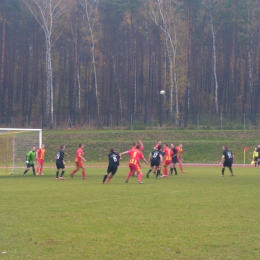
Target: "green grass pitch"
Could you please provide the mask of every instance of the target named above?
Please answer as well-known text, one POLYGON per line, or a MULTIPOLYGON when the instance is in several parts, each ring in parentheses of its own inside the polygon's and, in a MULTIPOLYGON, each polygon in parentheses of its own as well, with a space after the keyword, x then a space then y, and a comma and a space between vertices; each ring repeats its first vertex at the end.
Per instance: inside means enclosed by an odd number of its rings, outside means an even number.
MULTIPOLYGON (((260 168, 246 168, 242 167, 234 168, 234 178, 226 170, 224 179, 220 177, 221 167, 185 167, 186 172, 177 176, 172 176, 167 179, 156 179, 153 175, 148 179, 144 176, 142 185, 137 185, 137 179, 132 177, 128 184, 124 183, 128 170, 125 166, 120 168, 111 183, 101 184, 106 168, 98 166, 87 169, 87 180, 82 180, 79 171, 72 180, 69 176, 71 169, 67 169, 65 181, 55 181, 55 169, 44 169, 45 176, 33 176, 30 171, 25 178, 19 175, 0 176, 0 189, 1 193, 0 212, 1 219, 0 226, 0 250, 7 254, 0 254, 0 259, 63 259, 109 259, 154 259, 158 260, 175 259, 260 259, 260 208, 259 204, 260 192, 260 168)), ((145 174, 148 168, 144 167, 145 174)))

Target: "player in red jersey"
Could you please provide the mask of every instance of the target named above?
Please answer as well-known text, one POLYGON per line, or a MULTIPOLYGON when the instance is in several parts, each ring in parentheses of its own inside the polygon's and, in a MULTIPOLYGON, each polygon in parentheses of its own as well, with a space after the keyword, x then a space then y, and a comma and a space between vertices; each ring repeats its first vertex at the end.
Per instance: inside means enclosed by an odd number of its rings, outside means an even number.
POLYGON ((124 152, 120 154, 120 157, 125 154, 129 154, 130 157, 129 164, 130 171, 127 176, 126 182, 126 184, 133 173, 137 172, 138 180, 138 184, 142 184, 141 180, 143 175, 140 166, 140 159, 142 159, 147 165, 148 163, 144 157, 143 153, 140 150, 140 144, 137 144, 135 149, 132 149, 128 151, 124 152))
POLYGON ((182 168, 183 156, 183 151, 184 153, 183 149, 183 145, 182 144, 178 144, 180 145, 176 147, 177 153, 177 161, 179 164, 180 169, 182 173, 184 173, 183 166, 182 168))
POLYGON ((173 152, 172 149, 169 148, 167 144, 163 144, 164 161, 163 162, 163 176, 161 177, 168 177, 167 168, 171 163, 172 159, 173 152))
MULTIPOLYGON (((140 145, 140 149, 138 150, 143 151, 144 150, 144 146, 140 138, 137 143, 135 141, 133 144, 132 149, 136 149, 136 145, 139 144, 140 145)), ((138 176, 134 174, 130 175, 133 177, 137 177, 138 176)), ((139 167, 142 168, 141 163, 140 165, 140 160, 139 162, 139 167)))
POLYGON ((84 166, 82 161, 86 161, 86 160, 83 156, 83 150, 84 146, 83 144, 79 144, 78 148, 76 152, 75 161, 76 168, 74 170, 70 175, 73 179, 74 174, 81 168, 82 170, 82 178, 85 179, 86 179, 85 167, 84 166))
POLYGON ((158 146, 161 146, 161 140, 158 140, 154 148, 154 150, 158 150, 158 146))
POLYGON ((134 141, 132 149, 136 149, 136 145, 139 144, 140 145, 140 149, 138 150, 143 151, 144 150, 144 146, 140 138, 137 143, 135 142, 134 141))
POLYGON ((36 169, 36 175, 45 175, 42 172, 43 168, 44 160, 46 152, 45 147, 45 146, 43 143, 40 148, 37 151, 37 159, 38 165, 36 169))

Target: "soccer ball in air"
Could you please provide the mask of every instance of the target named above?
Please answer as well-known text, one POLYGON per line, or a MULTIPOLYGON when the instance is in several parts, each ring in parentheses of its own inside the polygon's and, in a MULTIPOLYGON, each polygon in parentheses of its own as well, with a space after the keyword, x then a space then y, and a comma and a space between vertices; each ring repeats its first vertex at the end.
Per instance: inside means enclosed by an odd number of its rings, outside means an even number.
POLYGON ((160 92, 161 95, 164 95, 165 93, 164 89, 163 91, 162 89, 160 92))

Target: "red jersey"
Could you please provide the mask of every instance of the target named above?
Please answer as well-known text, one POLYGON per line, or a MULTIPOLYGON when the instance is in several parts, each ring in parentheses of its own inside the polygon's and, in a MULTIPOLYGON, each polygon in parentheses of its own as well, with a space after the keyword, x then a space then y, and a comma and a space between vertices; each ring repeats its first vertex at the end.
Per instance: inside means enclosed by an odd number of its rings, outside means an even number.
POLYGON ((139 161, 140 159, 144 159, 144 156, 140 150, 136 149, 131 149, 133 150, 129 150, 128 153, 130 156, 129 164, 139 165, 139 161))
POLYGON ((176 147, 177 152, 177 156, 180 157, 180 156, 183 152, 183 149, 182 148, 178 146, 179 147, 176 147))
POLYGON ((158 146, 159 146, 161 145, 157 143, 154 148, 154 150, 158 150, 158 146))
POLYGON ((164 160, 167 161, 171 161, 172 159, 173 152, 172 149, 171 149, 167 147, 166 146, 163 150, 164 154, 164 160))
POLYGON ((44 158, 46 151, 44 148, 39 148, 37 152, 37 159, 45 160, 44 159, 44 158))
POLYGON ((82 148, 78 148, 76 152, 75 161, 76 162, 82 162, 82 158, 79 156, 83 156, 83 152, 82 148))

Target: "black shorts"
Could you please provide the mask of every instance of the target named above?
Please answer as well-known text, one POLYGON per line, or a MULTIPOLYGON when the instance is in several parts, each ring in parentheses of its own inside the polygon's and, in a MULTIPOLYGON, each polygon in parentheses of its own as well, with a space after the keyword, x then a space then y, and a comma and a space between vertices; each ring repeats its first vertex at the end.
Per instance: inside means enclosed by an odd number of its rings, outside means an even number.
POLYGON ((172 158, 172 162, 173 164, 177 164, 178 160, 177 162, 177 156, 176 156, 172 158))
POLYGON ((107 173, 111 173, 113 176, 115 174, 118 168, 118 165, 114 164, 109 164, 107 169, 107 173))
POLYGON ((56 161, 56 165, 57 169, 64 169, 65 167, 65 166, 62 161, 56 161))
POLYGON ((151 167, 158 166, 156 167, 160 166, 160 161, 156 160, 151 160, 151 164, 150 162, 151 167))
POLYGON ((30 167, 34 168, 34 163, 30 164, 29 162, 27 165, 26 163, 27 168, 31 168, 30 167))
POLYGON ((232 167, 232 162, 228 161, 226 161, 223 163, 223 167, 232 167))

